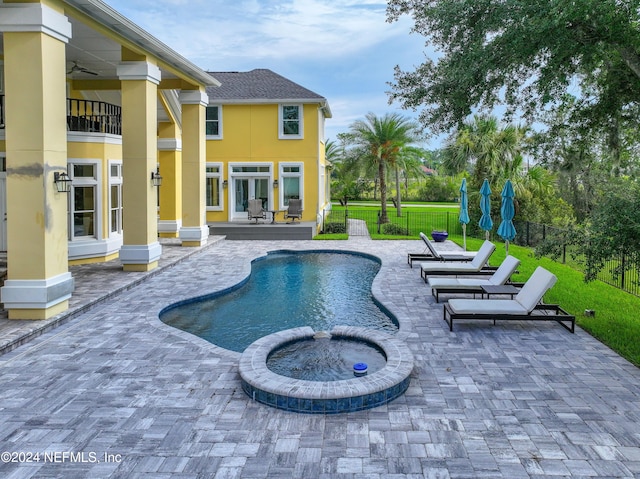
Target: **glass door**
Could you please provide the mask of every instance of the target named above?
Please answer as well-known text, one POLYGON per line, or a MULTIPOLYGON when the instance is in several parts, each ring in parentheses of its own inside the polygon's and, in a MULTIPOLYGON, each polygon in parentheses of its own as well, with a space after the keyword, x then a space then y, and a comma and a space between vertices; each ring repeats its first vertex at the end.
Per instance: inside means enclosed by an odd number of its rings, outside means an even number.
POLYGON ((265 210, 269 209, 270 204, 269 181, 269 177, 236 177, 233 181, 233 199, 233 219, 247 219, 248 200, 253 199, 260 199, 265 210))

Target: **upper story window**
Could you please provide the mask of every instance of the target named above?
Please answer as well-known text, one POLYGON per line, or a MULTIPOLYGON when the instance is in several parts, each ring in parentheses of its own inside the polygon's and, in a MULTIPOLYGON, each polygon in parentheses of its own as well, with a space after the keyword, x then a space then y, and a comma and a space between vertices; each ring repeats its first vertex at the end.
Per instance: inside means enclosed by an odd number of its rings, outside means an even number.
POLYGON ((279 139, 303 139, 303 109, 302 105, 294 104, 282 104, 279 108, 279 139))
POLYGON ((222 139, 222 108, 219 104, 215 106, 207 106, 206 109, 206 132, 205 132, 207 139, 222 139))

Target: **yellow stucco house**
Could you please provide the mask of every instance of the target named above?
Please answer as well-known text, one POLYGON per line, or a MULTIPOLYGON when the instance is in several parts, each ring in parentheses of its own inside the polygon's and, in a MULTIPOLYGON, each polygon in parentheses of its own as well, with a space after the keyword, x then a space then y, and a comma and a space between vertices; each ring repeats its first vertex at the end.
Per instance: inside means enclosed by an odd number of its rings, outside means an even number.
POLYGON ((310 239, 318 232, 326 211, 330 208, 329 172, 325 154, 324 121, 332 116, 329 105, 325 98, 268 69, 256 69, 248 72, 209 72, 220 82, 220 86, 206 88, 209 103, 206 110, 206 218, 213 234, 225 234, 228 239, 251 238, 310 239), (248 202, 252 199, 260 199, 267 218, 258 228, 248 226, 248 202), (303 211, 300 224, 289 227, 282 224, 291 199, 301 199, 303 211), (273 218, 279 225, 270 227, 273 218))
POLYGON ((125 271, 146 271, 155 268, 162 253, 158 233, 180 238, 184 246, 202 245, 208 238, 207 212, 205 196, 207 152, 205 122, 209 101, 206 89, 219 85, 218 81, 99 0, 0 0, 0 251, 7 251, 8 274, 0 295, 10 319, 47 319, 67 309, 75 284, 68 265, 119 258, 125 271), (169 201, 160 205, 161 217, 158 223, 158 188, 169 201), (158 170, 164 178, 159 188, 158 170))

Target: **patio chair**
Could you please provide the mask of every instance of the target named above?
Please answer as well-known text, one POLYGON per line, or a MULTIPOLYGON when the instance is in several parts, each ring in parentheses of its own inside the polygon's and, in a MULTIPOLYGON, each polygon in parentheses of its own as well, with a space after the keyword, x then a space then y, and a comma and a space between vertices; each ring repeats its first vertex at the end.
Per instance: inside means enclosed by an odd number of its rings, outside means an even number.
POLYGON ((541 303, 543 296, 557 282, 557 277, 547 270, 541 267, 537 268, 514 299, 451 299, 444 304, 443 319, 448 323, 450 331, 453 331, 453 321, 461 319, 480 320, 493 320, 495 325, 496 320, 532 320, 555 321, 573 334, 575 330, 575 316, 568 313, 558 305, 541 303))
POLYGON ((486 266, 489 258, 495 250, 495 245, 489 241, 485 241, 474 257, 471 262, 424 262, 420 263, 421 271, 421 276, 426 283, 429 276, 468 275, 490 275, 498 268, 486 266))
POLYGON ((302 214, 302 203, 301 199, 289 199, 288 209, 285 211, 284 216, 285 219, 292 218, 291 222, 295 222, 295 218, 301 220, 302 214))
POLYGON ((508 282, 520 263, 520 261, 509 254, 495 272, 488 278, 453 278, 433 277, 428 280, 433 295, 439 303, 439 294, 445 293, 454 294, 474 293, 474 299, 476 293, 483 292, 482 287, 486 285, 504 285, 508 282))
POLYGON ((407 261, 411 268, 414 261, 471 261, 475 256, 477 252, 475 251, 449 251, 439 252, 433 245, 430 239, 422 232, 418 233, 425 245, 425 250, 421 253, 408 253, 407 261))
POLYGON ((248 219, 250 220, 255 219, 257 224, 259 219, 266 219, 266 210, 263 209, 262 204, 262 200, 258 199, 249 199, 248 202, 248 219))

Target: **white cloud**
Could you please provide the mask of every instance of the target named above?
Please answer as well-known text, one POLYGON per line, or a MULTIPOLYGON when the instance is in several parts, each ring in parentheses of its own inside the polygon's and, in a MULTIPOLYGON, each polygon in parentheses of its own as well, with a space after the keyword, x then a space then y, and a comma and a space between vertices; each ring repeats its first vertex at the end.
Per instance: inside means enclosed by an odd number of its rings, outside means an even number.
POLYGON ((343 58, 375 45, 385 42, 396 36, 407 34, 407 29, 397 24, 385 23, 385 4, 380 2, 354 1, 343 1, 331 2, 316 0, 268 1, 249 0, 236 3, 215 1, 211 2, 178 0, 162 0, 153 2, 146 0, 107 0, 110 4, 129 16, 133 16, 137 23, 167 44, 205 69, 213 63, 221 64, 225 70, 230 68, 225 65, 251 60, 255 63, 285 59, 292 60, 313 58, 343 58))
POLYGON ((421 37, 409 34, 411 25, 407 17, 391 24, 386 22, 386 3, 372 0, 105 0, 114 8, 200 67, 209 71, 246 71, 256 68, 268 68, 327 98, 334 116, 327 122, 326 135, 334 139, 339 132, 346 132, 350 124, 370 111, 380 116, 392 110, 416 118, 415 112, 401 111, 397 105, 388 105, 388 82, 393 80, 393 68, 397 63, 407 70, 422 62, 424 41, 421 37))

